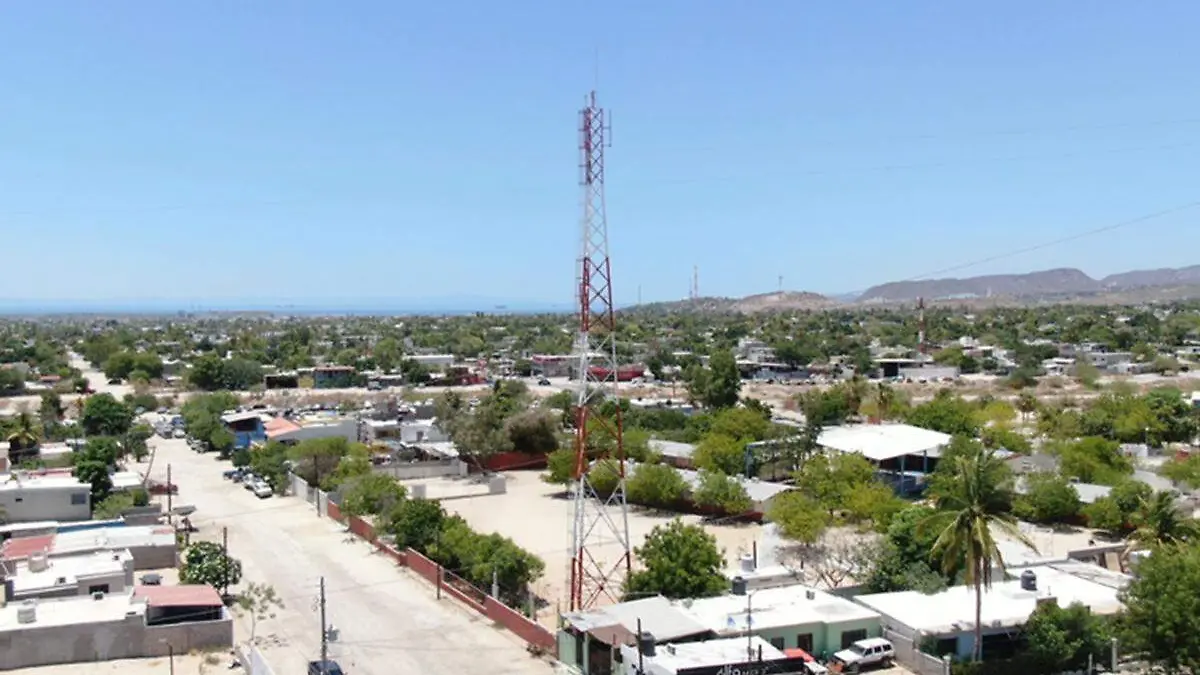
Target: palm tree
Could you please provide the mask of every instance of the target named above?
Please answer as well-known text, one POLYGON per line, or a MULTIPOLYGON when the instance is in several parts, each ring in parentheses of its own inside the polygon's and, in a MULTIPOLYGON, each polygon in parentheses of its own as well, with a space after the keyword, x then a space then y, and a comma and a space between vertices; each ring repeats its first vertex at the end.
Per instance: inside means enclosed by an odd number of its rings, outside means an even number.
POLYGON ((26 411, 22 411, 15 417, 13 425, 6 439, 9 444, 9 459, 12 466, 20 464, 32 450, 36 448, 38 441, 37 424, 33 416, 26 411))
POLYGON ((984 589, 991 587, 993 568, 1003 566, 1003 559, 992 533, 995 528, 1030 547, 1036 548, 1018 528, 1016 519, 1011 515, 1012 498, 1011 476, 1006 465, 989 451, 978 446, 965 454, 948 458, 953 464, 947 481, 940 482, 934 501, 938 510, 919 525, 920 530, 932 530, 939 532, 931 552, 933 559, 940 559, 947 575, 963 568, 967 583, 974 587, 976 597, 974 658, 979 661, 982 657, 982 598, 984 589))
POLYGON ((1173 493, 1166 491, 1156 492, 1150 499, 1143 499, 1133 517, 1135 529, 1129 538, 1128 553, 1136 549, 1151 549, 1159 546, 1183 542, 1193 539, 1200 531, 1195 520, 1188 517, 1179 507, 1173 493))

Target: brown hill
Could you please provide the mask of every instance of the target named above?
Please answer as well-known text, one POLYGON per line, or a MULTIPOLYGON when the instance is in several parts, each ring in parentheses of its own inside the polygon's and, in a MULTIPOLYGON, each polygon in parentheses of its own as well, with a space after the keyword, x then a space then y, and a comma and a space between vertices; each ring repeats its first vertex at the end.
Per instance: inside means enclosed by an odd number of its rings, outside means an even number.
POLYGON ((751 313, 778 311, 807 311, 827 309, 841 304, 825 296, 809 292, 784 291, 753 295, 742 298, 710 297, 666 302, 651 303, 630 308, 634 310, 656 312, 679 312, 724 313, 730 312, 751 313))
POLYGON ((996 298, 1029 299, 1059 299, 1100 294, 1117 293, 1138 289, 1169 288, 1176 289, 1200 284, 1200 265, 1175 269, 1138 270, 1110 275, 1098 280, 1075 268, 1063 268, 1020 274, 1005 274, 970 277, 891 282, 875 286, 862 293, 855 301, 861 303, 913 301, 922 297, 930 301, 996 298))

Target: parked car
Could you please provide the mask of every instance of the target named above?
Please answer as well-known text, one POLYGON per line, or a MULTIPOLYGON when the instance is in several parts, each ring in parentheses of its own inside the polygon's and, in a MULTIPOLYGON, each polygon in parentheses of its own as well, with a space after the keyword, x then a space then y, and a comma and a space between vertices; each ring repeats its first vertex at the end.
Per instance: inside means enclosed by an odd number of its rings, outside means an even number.
POLYGON ((308 662, 308 675, 345 675, 345 672, 337 662, 332 660, 326 660, 322 661, 312 661, 308 662))
POLYGON ((841 665, 840 672, 857 673, 867 667, 889 667, 893 661, 895 656, 894 648, 891 642, 882 638, 869 638, 854 642, 846 649, 836 652, 833 656, 833 662, 836 666, 841 665))
POLYGON ((255 483, 252 490, 255 495, 261 499, 270 497, 273 495, 273 491, 269 484, 261 481, 256 483, 255 483))
POLYGON ((224 471, 222 475, 224 479, 231 480, 237 480, 241 473, 241 469, 232 469, 224 471))
POLYGON ((178 494, 178 485, 173 483, 168 484, 154 480, 149 480, 147 486, 148 494, 155 495, 178 494))

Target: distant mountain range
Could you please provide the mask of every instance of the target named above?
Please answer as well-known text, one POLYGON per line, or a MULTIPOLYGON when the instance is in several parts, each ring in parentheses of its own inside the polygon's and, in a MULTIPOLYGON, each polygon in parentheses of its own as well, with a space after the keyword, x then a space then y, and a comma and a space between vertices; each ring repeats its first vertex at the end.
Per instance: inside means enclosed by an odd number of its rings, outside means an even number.
POLYGON ((872 287, 861 293, 828 296, 807 292, 775 292, 736 298, 712 297, 640 305, 636 309, 650 311, 749 312, 820 310, 836 307, 890 303, 914 303, 921 297, 930 303, 952 301, 999 304, 1042 302, 1132 303, 1157 300, 1177 300, 1200 297, 1200 265, 1187 267, 1129 271, 1095 279, 1078 269, 1064 268, 1020 274, 1006 274, 959 278, 891 282, 872 287))
POLYGON ((856 298, 856 303, 912 301, 922 298, 931 301, 953 299, 1001 298, 1022 299, 1047 299, 1128 292, 1127 291, 1200 285, 1200 264, 1188 267, 1130 271, 1095 279, 1078 269, 1063 268, 1020 274, 1005 274, 971 277, 891 282, 869 288, 856 298))

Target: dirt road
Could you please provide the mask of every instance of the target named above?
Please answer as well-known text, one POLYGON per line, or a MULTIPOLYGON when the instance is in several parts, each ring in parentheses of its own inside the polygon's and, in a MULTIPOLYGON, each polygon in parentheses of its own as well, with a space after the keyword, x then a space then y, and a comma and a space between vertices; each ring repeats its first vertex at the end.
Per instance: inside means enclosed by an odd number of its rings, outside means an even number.
MULTIPOLYGON (((311 505, 294 497, 260 499, 220 475, 230 465, 191 451, 182 440, 156 438, 150 442, 157 448, 153 474, 164 479, 168 464, 181 490, 173 503, 197 506, 192 522, 201 530, 192 537, 220 541, 222 527, 227 527, 230 554, 242 560, 245 580, 272 584, 287 606, 274 619, 260 621, 257 631, 263 651, 277 673, 304 673, 307 661, 319 655, 320 627, 317 604, 319 578, 325 577, 328 619, 341 633, 330 654, 355 675, 393 675, 399 673, 459 674, 473 672, 519 675, 553 673, 549 664, 530 658, 522 641, 448 599, 437 600, 428 584, 374 552, 373 548, 350 536, 339 524, 317 515, 311 505)), ((243 621, 236 637, 240 642, 250 637, 243 621)))

